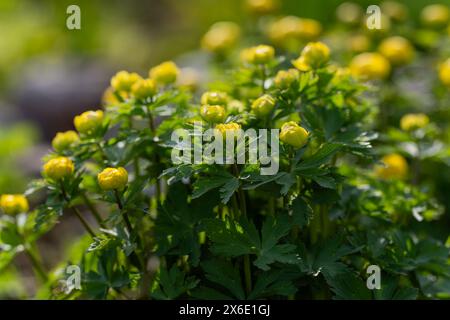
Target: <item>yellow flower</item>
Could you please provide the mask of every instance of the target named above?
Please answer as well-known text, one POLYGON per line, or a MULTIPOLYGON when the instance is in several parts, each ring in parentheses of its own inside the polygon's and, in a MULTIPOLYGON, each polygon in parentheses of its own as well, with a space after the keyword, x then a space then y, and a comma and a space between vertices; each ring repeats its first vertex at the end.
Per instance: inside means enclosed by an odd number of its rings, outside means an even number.
POLYGON ((297 149, 303 147, 307 142, 309 134, 306 129, 300 126, 294 121, 290 121, 283 124, 281 128, 280 136, 280 140, 285 143, 292 146, 297 149))
POLYGON ((249 11, 255 14, 262 15, 268 14, 273 12, 278 8, 279 4, 277 0, 246 0, 246 6, 249 11))
POLYGON ((447 25, 450 19, 450 12, 449 8, 445 5, 441 4, 433 4, 429 5, 422 9, 420 17, 422 23, 426 26, 434 28, 438 28, 443 27, 447 25))
POLYGON ((280 70, 277 74, 274 79, 274 86, 280 89, 288 89, 294 82, 298 81, 299 77, 299 71, 296 69, 290 69, 286 70, 280 70))
POLYGON ((151 79, 140 79, 132 85, 131 91, 134 96, 138 99, 145 99, 151 97, 156 94, 157 90, 156 89, 156 84, 155 80, 151 79))
POLYGON ((241 54, 241 59, 242 59, 246 62, 254 64, 266 64, 270 62, 274 58, 275 52, 274 48, 272 46, 264 45, 259 45, 251 48, 245 49, 244 49, 241 54))
POLYGON ((307 71, 312 69, 316 69, 322 66, 328 62, 330 57, 330 51, 328 47, 324 43, 320 42, 309 42, 302 51, 300 57, 291 62, 295 67, 301 71, 307 71))
POLYGON ((225 92, 215 91, 209 91, 202 94, 201 99, 201 104, 204 105, 226 105, 228 100, 228 96, 225 92))
POLYGON ((265 94, 253 101, 252 105, 251 106, 252 111, 259 117, 263 117, 266 116, 271 113, 275 106, 275 99, 271 96, 267 94, 265 94))
POLYGON ((297 50, 302 41, 308 41, 316 39, 320 34, 322 30, 321 24, 317 20, 300 18, 295 16, 286 16, 270 24, 267 33, 272 42, 289 50, 297 50))
POLYGON ((370 47, 370 41, 368 37, 364 35, 360 34, 359 34, 349 37, 348 40, 348 46, 352 52, 354 52, 358 53, 367 51, 370 47))
POLYGON ((450 58, 448 58, 445 62, 440 65, 439 70, 439 77, 442 83, 448 87, 450 87, 450 58))
POLYGON ((225 117, 225 110, 223 106, 217 105, 203 105, 200 110, 200 114, 202 118, 206 121, 211 123, 215 123, 223 121, 225 117))
POLYGON ((389 74, 391 68, 389 62, 385 57, 378 53, 363 53, 354 57, 351 61, 349 67, 351 74, 362 79, 367 80, 382 79, 386 78, 389 74))
POLYGON ((232 100, 228 103, 227 108, 228 112, 232 114, 239 114, 245 111, 245 107, 244 105, 241 101, 237 100, 232 100))
POLYGON ((382 41, 378 49, 380 53, 388 59, 392 64, 396 65, 400 65, 410 63, 414 56, 414 49, 410 42, 406 39, 402 37, 398 36, 393 36, 395 37, 390 37, 382 41))
POLYGON ((417 113, 419 114, 407 114, 402 117, 400 121, 400 126, 402 130, 407 131, 413 130, 425 127, 429 122, 429 119, 427 115, 422 113, 417 113))
POLYGON ((149 77, 153 79, 159 84, 165 85, 173 83, 176 81, 179 73, 179 70, 175 63, 171 61, 166 61, 150 69, 149 74, 151 76, 149 77))
POLYGON ((343 2, 336 10, 336 15, 338 20, 343 23, 351 25, 355 25, 359 24, 362 20, 363 16, 363 10, 360 5, 350 2, 343 2))
POLYGON ((81 114, 82 115, 75 116, 74 121, 74 125, 77 131, 82 134, 90 135, 94 134, 102 127, 103 121, 103 111, 99 110, 95 111, 87 111, 81 114))
POLYGON ((70 131, 62 132, 58 132, 52 141, 52 145, 56 152, 61 152, 68 149, 74 144, 79 141, 79 137, 77 133, 72 130, 68 130, 70 131))
POLYGON ((405 159, 399 154, 394 153, 384 156, 381 160, 385 166, 377 166, 375 172, 377 176, 383 179, 389 180, 394 179, 401 179, 405 178, 408 172, 408 165, 405 159))
POLYGON ((207 33, 202 37, 201 44, 202 48, 213 53, 220 54, 227 52, 235 46, 239 39, 240 35, 240 27, 236 23, 230 22, 217 22, 211 26, 207 33))
POLYGON ((29 209, 29 205, 27 200, 25 196, 20 194, 3 194, 0 198, 0 208, 5 214, 10 215, 14 215, 27 212, 29 209))
POLYGON ((57 181, 69 176, 73 174, 74 170, 74 166, 73 161, 66 157, 58 157, 50 160, 44 164, 43 169, 43 173, 45 177, 57 181))
POLYGON ((181 88, 185 88, 193 92, 197 90, 199 85, 200 79, 200 75, 198 71, 196 69, 192 68, 182 68, 180 74, 178 78, 178 84, 181 88))
POLYGON ((386 1, 381 4, 381 11, 385 14, 391 19, 398 22, 401 22, 406 20, 408 16, 408 10, 406 6, 398 2, 392 1, 386 1))
POLYGON ((215 129, 219 131, 223 137, 224 138, 228 135, 226 134, 231 134, 236 135, 237 133, 241 128, 241 127, 238 123, 230 122, 232 123, 222 124, 217 124, 215 127, 215 129))
POLYGON ((114 168, 109 167, 100 172, 97 177, 99 185, 102 190, 121 190, 125 187, 128 182, 128 174, 125 168, 122 167, 114 168))
POLYGON ((126 71, 119 71, 116 75, 111 78, 111 85, 115 90, 129 92, 131 88, 134 83, 141 79, 141 77, 136 73, 130 73, 126 71))
MULTIPOLYGON (((103 92, 102 99, 102 104, 106 106, 120 103, 120 102, 117 96, 116 96, 114 88, 111 86, 110 86, 103 92)), ((117 92, 116 90, 116 93, 120 95, 122 98, 126 98, 128 94, 125 92, 117 92)))

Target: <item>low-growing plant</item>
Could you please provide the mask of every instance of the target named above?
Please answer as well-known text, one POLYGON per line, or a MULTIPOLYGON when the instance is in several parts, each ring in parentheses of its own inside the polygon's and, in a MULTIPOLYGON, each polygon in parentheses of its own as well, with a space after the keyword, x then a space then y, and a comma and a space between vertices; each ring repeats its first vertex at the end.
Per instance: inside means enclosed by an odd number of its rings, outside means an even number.
MULTIPOLYGON (((198 96, 192 86, 180 85, 180 69, 170 60, 150 69, 148 78, 122 70, 115 75, 105 96, 104 110, 88 111, 74 118, 75 131, 58 133, 52 143, 53 149, 44 159, 42 178, 31 183, 26 195, 45 189, 46 201, 30 211, 23 195, 2 195, 0 270, 6 267, 18 252, 26 252, 43 284, 39 297, 62 299, 88 298, 159 299, 404 299, 448 297, 450 279, 449 250, 444 244, 449 229, 435 223, 446 210, 435 198, 432 183, 420 168, 427 161, 448 165, 448 149, 442 132, 424 113, 403 115, 398 129, 391 127, 398 119, 396 111, 382 115, 389 101, 383 94, 372 97, 396 76, 391 73, 412 60, 414 48, 405 40, 396 38, 383 41, 379 53, 362 53, 351 59, 348 70, 332 60, 333 52, 324 42, 313 41, 322 30, 315 20, 286 17, 269 26, 269 38, 286 52, 267 45, 260 45, 242 50, 237 60, 233 52, 240 32, 234 23, 215 24, 202 40, 202 46, 215 56, 214 63, 222 70, 221 79, 210 83, 207 90, 198 96), (42 265, 35 241, 67 215, 75 215, 87 233, 75 244, 72 256, 49 272, 42 265), (67 283, 61 288, 60 270, 69 265, 77 265, 81 271, 80 288, 67 283), (375 289, 368 285, 368 266, 377 265, 381 271, 381 286, 375 289), (304 32, 284 34, 286 19, 304 32), (400 46, 404 55, 392 54, 391 46, 400 46), (300 53, 293 57, 289 52, 300 48, 300 53), (268 165, 277 170, 266 173, 268 165)), ((448 98, 448 65, 445 61, 440 72, 439 94, 448 98)))

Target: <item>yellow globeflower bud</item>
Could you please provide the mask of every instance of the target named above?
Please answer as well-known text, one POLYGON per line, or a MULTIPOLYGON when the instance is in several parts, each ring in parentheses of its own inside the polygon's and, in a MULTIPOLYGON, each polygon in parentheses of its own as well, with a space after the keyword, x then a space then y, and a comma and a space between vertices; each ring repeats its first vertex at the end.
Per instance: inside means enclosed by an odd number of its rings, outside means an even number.
POLYGON ((171 61, 166 61, 150 69, 149 74, 151 76, 149 77, 153 79, 159 84, 165 85, 173 83, 176 81, 179 73, 179 70, 175 63, 171 61))
POLYGON ((440 65, 439 70, 439 77, 442 83, 448 87, 450 87, 450 58, 448 58, 445 62, 440 65))
POLYGON ((119 71, 116 75, 111 78, 111 85, 115 90, 129 92, 131 88, 134 83, 141 79, 141 77, 136 73, 130 73, 126 71, 119 71))
POLYGON ((328 62, 330 57, 330 51, 328 47, 324 43, 320 42, 309 42, 302 51, 300 57, 292 62, 295 67, 301 71, 307 71, 312 69, 316 69, 322 66, 328 62))
POLYGON ((385 57, 378 53, 363 53, 354 57, 351 61, 349 67, 351 74, 364 80, 385 79, 389 74, 391 68, 389 62, 385 57))
POLYGON ((393 36, 395 37, 390 37, 382 41, 378 49, 380 53, 388 59, 392 64, 396 65, 400 65, 410 63, 414 56, 414 49, 410 42, 406 39, 402 37, 398 36, 393 36))
POLYGON ((246 0, 246 6, 249 11, 255 14, 262 15, 268 14, 273 12, 278 8, 279 4, 278 0, 246 0))
POLYGON ((72 130, 68 130, 70 131, 62 132, 58 132, 52 141, 52 145, 56 152, 61 152, 68 149, 74 144, 79 141, 79 137, 77 133, 72 130))
POLYGON ((295 148, 300 148, 304 146, 307 142, 309 134, 307 130, 300 126, 294 121, 290 121, 282 124, 280 135, 280 139, 282 142, 292 146, 295 148))
POLYGON ((218 54, 222 54, 227 52, 235 46, 239 39, 240 35, 240 27, 236 23, 230 22, 218 22, 213 24, 208 31, 203 37, 201 41, 201 46, 206 50, 218 54))
POLYGON ((217 124, 215 127, 215 129, 219 131, 223 137, 224 138, 226 138, 227 134, 230 134, 237 135, 237 131, 241 130, 241 126, 237 123, 231 122, 232 123, 221 124, 217 124))
POLYGON ((392 1, 384 1, 381 5, 381 11, 391 19, 398 22, 401 22, 406 20, 408 16, 408 10, 406 6, 398 2, 392 1))
POLYGON ((74 125, 77 131, 82 134, 91 135, 95 134, 102 126, 103 122, 103 111, 99 110, 95 111, 87 111, 82 113, 81 115, 75 116, 74 121, 74 125))
POLYGON ((352 36, 348 39, 348 46, 352 52, 354 52, 359 53, 364 52, 370 49, 370 41, 368 37, 364 35, 360 34, 352 36))
POLYGON ((297 50, 302 41, 308 41, 316 39, 320 34, 322 30, 321 24, 317 20, 300 18, 295 16, 286 16, 270 24, 267 30, 268 37, 276 44, 281 46, 289 50, 297 50))
POLYGON ((429 119, 427 115, 422 113, 417 113, 419 114, 407 114, 402 117, 400 121, 400 126, 402 130, 407 131, 413 130, 425 127, 429 122, 429 119))
POLYGON ((274 58, 275 52, 274 48, 272 46, 264 45, 259 45, 253 48, 253 54, 251 58, 251 62, 254 64, 266 64, 270 62, 274 58))
POLYGON ((128 182, 128 174, 125 168, 122 167, 114 168, 109 167, 100 172, 97 177, 99 185, 103 190, 121 190, 125 187, 128 182))
POLYGON ((155 80, 151 79, 142 79, 133 84, 133 85, 131 89, 132 94, 138 99, 145 99, 151 97, 156 94, 157 90, 156 89, 156 84, 155 80))
POLYGON ((43 173, 45 177, 57 181, 69 176, 73 174, 74 170, 74 166, 73 161, 66 157, 58 157, 50 160, 44 164, 43 169, 43 173))
POLYGON ((381 160, 385 166, 377 166, 375 172, 378 177, 388 180, 393 179, 401 179, 405 178, 408 172, 408 165, 406 160, 399 154, 394 153, 384 156, 381 160))
POLYGON ((228 100, 228 96, 225 92, 215 91, 209 91, 202 94, 201 99, 201 104, 204 105, 226 105, 228 100))
POLYGON ((239 114, 245 111, 245 107, 244 105, 241 101, 237 100, 232 100, 228 103, 227 108, 228 112, 232 114, 239 114))
POLYGON ((0 198, 0 208, 5 214, 10 215, 14 215, 27 212, 29 209, 29 205, 27 200, 25 196, 20 194, 3 194, 0 198))
POLYGON ((300 75, 298 70, 296 69, 290 69, 286 70, 280 70, 277 74, 274 79, 274 86, 280 89, 288 89, 294 82, 298 81, 300 75))
POLYGON ((201 107, 200 112, 201 117, 206 121, 212 123, 216 123, 221 122, 224 120, 225 116, 225 110, 223 106, 217 105, 205 105, 201 107))
POLYGON ((200 75, 198 71, 196 69, 192 68, 182 68, 180 74, 178 78, 178 84, 181 88, 185 88, 189 90, 190 91, 196 91, 198 88, 200 81, 200 75))
POLYGON ((336 16, 339 21, 346 24, 352 25, 356 25, 360 23, 363 17, 363 10, 360 5, 350 2, 345 2, 338 6, 336 10, 336 16))
POLYGON ((271 113, 274 108, 276 103, 275 99, 271 96, 267 94, 266 94, 262 96, 253 101, 253 102, 251 106, 252 111, 259 117, 262 117, 266 116, 271 113))
POLYGON ((421 12, 420 18, 423 25, 434 28, 438 28, 443 27, 447 25, 450 19, 450 12, 449 8, 445 5, 441 4, 433 4, 425 7, 421 12))

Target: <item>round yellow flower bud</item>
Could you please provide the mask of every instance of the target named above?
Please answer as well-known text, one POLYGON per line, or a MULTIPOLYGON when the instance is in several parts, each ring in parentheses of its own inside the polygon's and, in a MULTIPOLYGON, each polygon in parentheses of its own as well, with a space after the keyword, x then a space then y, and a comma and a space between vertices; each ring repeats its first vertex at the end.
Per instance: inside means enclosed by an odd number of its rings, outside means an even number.
POLYGON ((217 105, 203 105, 200 110, 200 114, 203 119, 208 122, 212 123, 216 123, 221 122, 224 120, 225 116, 225 110, 223 106, 217 105))
POLYGON ((270 62, 274 58, 275 52, 274 48, 272 46, 264 45, 259 45, 255 47, 254 46, 251 59, 251 63, 256 64, 266 64, 270 62))
POLYGON ((336 16, 339 21, 346 24, 352 25, 356 25, 360 23, 363 17, 363 9, 358 4, 350 2, 345 2, 338 6, 336 10, 336 16))
POLYGON ((300 126, 294 121, 290 121, 283 124, 281 128, 280 136, 280 140, 284 143, 292 146, 297 149, 303 147, 307 142, 309 134, 306 129, 300 126))
POLYGON ((330 51, 328 47, 324 43, 320 42, 309 42, 302 51, 300 57, 292 62, 295 67, 301 71, 307 71, 312 69, 316 69, 322 66, 328 62, 330 57, 330 51))
POLYGON ((215 91, 209 91, 202 94, 201 99, 201 104, 204 105, 226 105, 228 101, 228 96, 225 92, 215 91))
POLYGON ((95 111, 87 111, 82 113, 81 115, 75 116, 74 121, 74 125, 77 131, 82 134, 91 135, 95 134, 102 126, 103 122, 103 111, 99 110, 95 111))
POLYGON ((296 69, 290 69, 286 70, 280 70, 277 74, 274 79, 274 85, 279 89, 283 89, 281 90, 288 89, 294 83, 298 80, 300 75, 298 70, 296 69))
POLYGON ((29 205, 27 200, 25 196, 20 194, 3 194, 0 198, 0 208, 5 214, 10 215, 14 215, 27 212, 29 209, 29 205))
POLYGON ((236 135, 237 133, 241 128, 241 127, 238 123, 230 122, 232 123, 221 124, 217 124, 215 127, 215 129, 219 131, 223 137, 224 138, 226 138, 227 134, 232 134, 236 135))
POLYGON ((398 22, 401 22, 406 20, 408 16, 408 8, 404 5, 398 2, 392 1, 386 1, 381 4, 381 11, 391 19, 398 22))
POLYGON ((377 176, 383 179, 389 180, 394 179, 401 179, 405 178, 408 172, 408 165, 406 160, 399 154, 394 153, 384 156, 381 160, 385 166, 377 166, 375 172, 377 176))
POLYGON ((241 101, 237 100, 232 100, 228 103, 227 108, 228 112, 232 114, 239 114, 245 111, 245 107, 244 105, 241 101))
POLYGON ((280 46, 289 50, 297 50, 302 41, 308 41, 316 39, 320 34, 322 30, 321 24, 317 20, 300 18, 295 16, 286 16, 270 24, 266 32, 271 41, 280 46))
POLYGON ((422 113, 417 113, 419 114, 407 114, 402 117, 400 121, 400 126, 402 130, 407 131, 413 130, 425 127, 429 122, 429 119, 427 115, 422 113))
POLYGON ((410 42, 406 39, 402 37, 398 36, 393 36, 395 37, 390 37, 382 41, 378 49, 379 52, 389 60, 392 64, 396 65, 400 65, 410 63, 414 56, 414 49, 410 42))
POLYGON ((370 41, 368 37, 364 35, 360 34, 352 36, 348 39, 348 46, 352 52, 360 53, 362 52, 366 52, 370 47, 370 41))
POLYGON ((179 72, 179 70, 175 63, 171 61, 166 61, 150 69, 149 73, 150 77, 151 78, 155 80, 158 84, 167 85, 175 82, 177 79, 179 72))
POLYGON ((266 116, 271 113, 274 108, 276 103, 275 99, 271 96, 267 94, 265 94, 253 101, 252 105, 251 106, 252 111, 259 117, 263 117, 266 116))
POLYGON ((111 78, 111 86, 117 91, 122 91, 129 92, 131 88, 134 83, 141 79, 141 77, 136 73, 130 73, 126 71, 119 71, 116 75, 111 78))
POLYGON ((131 91, 134 97, 138 99, 146 99, 155 95, 157 91, 156 88, 156 84, 155 80, 151 79, 141 79, 133 84, 131 91))
POLYGON ((52 145, 55 150, 55 151, 60 152, 64 151, 70 148, 71 146, 79 141, 79 137, 77 133, 72 130, 68 130, 70 131, 62 132, 58 132, 52 141, 52 145))
POLYGON ((441 4, 433 4, 427 6, 422 9, 420 17, 422 24, 428 27, 437 28, 443 27, 447 25, 450 19, 450 12, 449 8, 445 5, 441 4))
POLYGON ((111 168, 109 167, 100 172, 97 177, 99 185, 102 190, 121 190, 125 187, 128 182, 128 174, 125 168, 121 167, 115 168, 111 168))
POLYGON ((202 48, 213 53, 220 54, 226 53, 235 46, 239 39, 240 35, 240 27, 236 23, 232 22, 217 22, 211 26, 207 33, 202 37, 201 44, 202 48))
POLYGON ((56 181, 60 180, 73 174, 74 170, 74 165, 71 159, 64 157, 58 157, 50 160, 44 164, 43 169, 43 173, 45 177, 56 181))
POLYGON ((178 78, 178 82, 179 87, 184 88, 190 91, 194 92, 198 89, 200 81, 200 77, 201 78, 199 73, 196 69, 192 68, 182 68, 180 74, 178 78))
POLYGON ((363 53, 354 57, 351 61, 349 67, 350 71, 352 75, 365 80, 369 80, 382 79, 386 78, 389 74, 391 68, 389 62, 385 57, 378 53, 363 53))
POLYGON ((246 6, 248 10, 252 13, 260 15, 263 15, 268 14, 274 12, 278 8, 279 4, 277 0, 246 0, 246 6))
POLYGON ((439 70, 439 77, 442 83, 448 87, 450 87, 450 58, 448 58, 445 62, 440 65, 439 70))

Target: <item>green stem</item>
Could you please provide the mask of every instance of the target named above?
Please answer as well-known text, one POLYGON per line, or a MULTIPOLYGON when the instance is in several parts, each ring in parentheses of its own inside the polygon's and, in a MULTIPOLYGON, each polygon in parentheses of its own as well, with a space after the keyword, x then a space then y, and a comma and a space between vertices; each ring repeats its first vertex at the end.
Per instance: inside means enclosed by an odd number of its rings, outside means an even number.
POLYGON ((43 282, 47 282, 48 281, 48 277, 44 267, 41 262, 41 261, 36 255, 33 251, 28 248, 25 247, 25 252, 29 258, 37 275, 40 277, 43 282))
POLYGON ((247 255, 244 255, 244 268, 245 282, 245 286, 247 295, 251 294, 252 288, 251 269, 250 261, 250 257, 247 253, 247 255))
POLYGON ((266 69, 264 65, 262 63, 261 68, 261 78, 262 82, 261 87, 263 95, 264 94, 266 90, 265 88, 266 76, 266 69))
POLYGON ((116 200, 116 202, 124 220, 128 233, 129 231, 130 236, 130 238, 133 233, 133 231, 134 231, 128 216, 127 212, 124 210, 123 209, 123 205, 121 201, 119 193, 117 189, 116 190, 115 188, 114 193, 116 200))
POLYGON ((96 236, 95 232, 92 229, 88 223, 81 214, 77 208, 74 207, 72 208, 74 212, 86 230, 91 236, 93 238, 97 237, 96 236))
MULTIPOLYGON (((91 236, 93 238, 97 237, 96 236, 95 233, 88 223, 76 207, 73 207, 71 208, 82 224, 86 230, 91 236)), ((62 194, 65 201, 69 204, 70 200, 65 190, 64 185, 62 181, 60 181, 60 185, 62 194)))
POLYGON ((81 195, 86 205, 89 209, 99 225, 103 228, 105 228, 105 225, 102 218, 101 218, 100 214, 94 205, 88 197, 85 192, 81 192, 81 195))

